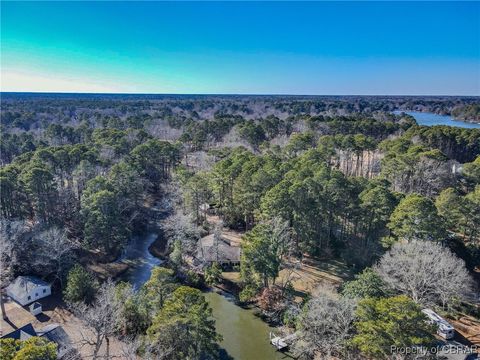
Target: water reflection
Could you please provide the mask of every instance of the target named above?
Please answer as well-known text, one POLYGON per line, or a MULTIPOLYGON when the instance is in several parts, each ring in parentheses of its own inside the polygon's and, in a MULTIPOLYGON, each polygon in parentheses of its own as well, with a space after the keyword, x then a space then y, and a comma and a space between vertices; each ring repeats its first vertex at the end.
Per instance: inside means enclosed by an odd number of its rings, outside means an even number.
POLYGON ((213 315, 216 321, 217 332, 223 336, 223 341, 219 344, 226 352, 226 359, 232 358, 236 360, 255 360, 259 359, 266 360, 287 359, 291 357, 286 354, 276 351, 274 347, 270 345, 269 338, 269 332, 275 330, 255 315, 252 310, 243 308, 237 305, 233 296, 227 295, 223 295, 213 292, 207 292, 205 296, 213 311, 213 315))

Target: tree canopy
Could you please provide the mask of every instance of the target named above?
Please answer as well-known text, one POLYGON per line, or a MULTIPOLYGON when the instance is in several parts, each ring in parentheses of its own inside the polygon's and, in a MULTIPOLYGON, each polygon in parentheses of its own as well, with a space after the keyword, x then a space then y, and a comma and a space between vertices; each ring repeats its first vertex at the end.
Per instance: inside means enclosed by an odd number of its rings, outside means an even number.
POLYGON ((57 359, 57 345, 42 338, 38 337, 32 337, 26 340, 0 339, 0 358, 6 360, 53 360, 57 359))
POLYGON ((397 347, 427 346, 433 342, 433 327, 428 323, 425 315, 421 312, 421 308, 414 302, 406 296, 402 295, 395 297, 374 299, 376 298, 367 298, 359 302, 356 312, 356 320, 355 325, 357 333, 353 338, 352 343, 362 351, 362 353, 377 359, 389 359, 392 354, 392 346, 397 347))
POLYGON ((155 317, 147 331, 148 336, 153 348, 161 359, 186 359, 199 358, 203 356, 212 356, 216 354, 218 350, 216 342, 222 340, 215 330, 215 322, 212 317, 212 311, 201 292, 197 290, 185 286, 181 286, 175 290, 155 317))

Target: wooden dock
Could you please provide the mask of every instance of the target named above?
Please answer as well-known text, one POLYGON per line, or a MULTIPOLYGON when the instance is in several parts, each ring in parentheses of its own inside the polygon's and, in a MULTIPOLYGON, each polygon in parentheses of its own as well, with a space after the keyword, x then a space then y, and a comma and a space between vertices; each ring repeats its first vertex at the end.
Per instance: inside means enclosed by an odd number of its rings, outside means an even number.
POLYGON ((269 337, 270 335, 270 341, 273 346, 275 346, 278 351, 286 350, 292 343, 296 338, 296 334, 292 334, 285 337, 276 336, 273 332, 270 332, 269 337))

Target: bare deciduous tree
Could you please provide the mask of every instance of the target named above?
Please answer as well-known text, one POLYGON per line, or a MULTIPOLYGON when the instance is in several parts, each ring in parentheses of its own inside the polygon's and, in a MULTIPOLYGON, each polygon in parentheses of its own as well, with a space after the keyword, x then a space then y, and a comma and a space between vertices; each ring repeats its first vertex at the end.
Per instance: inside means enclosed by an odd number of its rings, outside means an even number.
POLYGON ((380 260, 376 267, 376 271, 389 286, 396 290, 409 296, 415 301, 424 305, 434 304, 440 301, 445 308, 453 299, 464 298, 471 291, 473 282, 465 267, 464 261, 458 258, 448 249, 439 244, 426 241, 414 240, 407 243, 397 243, 380 260))
POLYGON ((11 221, 2 219, 0 222, 0 306, 3 319, 8 319, 4 305, 3 296, 3 289, 9 282, 12 276, 12 272, 17 262, 16 251, 16 247, 18 247, 20 242, 19 239, 23 238, 23 237, 28 230, 27 224, 23 221, 11 221))
POLYGON ((63 274, 72 259, 73 251, 76 246, 66 235, 65 231, 57 228, 50 228, 33 237, 34 248, 37 249, 32 257, 32 267, 39 269, 45 269, 44 272, 54 273, 57 279, 62 283, 63 274))
POLYGON ((82 332, 82 337, 81 346, 92 346, 93 350, 92 359, 97 359, 101 358, 110 359, 110 339, 114 334, 117 329, 117 321, 121 313, 121 305, 115 295, 115 284, 110 280, 102 284, 99 290, 95 300, 92 305, 87 305, 83 303, 76 303, 70 304, 71 310, 85 323, 89 330, 82 332), (100 350, 105 341, 105 349, 104 354, 100 354, 100 350))
POLYGON ((141 358, 137 355, 139 350, 142 345, 142 340, 138 337, 130 338, 126 337, 128 338, 123 338, 119 345, 121 354, 119 357, 124 360, 136 360, 141 358))
POLYGON ((299 322, 300 326, 297 335, 297 339, 293 348, 295 353, 299 356, 305 356, 308 358, 316 358, 327 359, 337 357, 345 359, 350 356, 346 348, 346 342, 351 338, 354 327, 354 322, 356 302, 354 300, 338 296, 333 290, 326 288, 318 291, 316 295, 307 303, 305 311, 301 317, 299 322))
POLYGON ((252 146, 246 141, 240 137, 238 130, 238 128, 234 127, 224 136, 222 141, 217 143, 216 146, 221 148, 225 147, 234 148, 239 147, 243 147, 253 152, 254 150, 252 146))
POLYGON ((193 218, 189 215, 184 215, 181 211, 177 211, 172 215, 167 218, 163 221, 162 226, 166 236, 172 244, 173 243, 178 240, 182 243, 182 248, 189 254, 193 254, 196 250, 197 241, 200 237, 200 231, 194 222, 193 218))
POLYGON ((68 266, 73 254, 76 245, 66 236, 65 231, 54 227, 45 230, 44 226, 40 225, 29 226, 25 221, 13 221, 3 220, 0 225, 0 232, 2 240, 2 255, 3 261, 9 262, 4 273, 2 270, 3 278, 10 273, 14 269, 19 273, 27 274, 32 272, 41 276, 45 276, 53 274, 61 281, 62 273, 68 266), (5 254, 8 248, 9 255, 5 254))
POLYGON ((163 140, 171 140, 176 141, 182 134, 182 129, 177 129, 170 127, 166 121, 158 119, 155 119, 153 122, 145 127, 147 132, 154 137, 163 140))

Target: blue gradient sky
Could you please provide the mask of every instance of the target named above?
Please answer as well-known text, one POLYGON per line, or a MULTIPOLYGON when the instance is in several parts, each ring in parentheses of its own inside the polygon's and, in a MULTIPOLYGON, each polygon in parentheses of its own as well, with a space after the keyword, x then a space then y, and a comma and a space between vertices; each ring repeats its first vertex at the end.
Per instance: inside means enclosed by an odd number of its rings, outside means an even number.
POLYGON ((99 2, 7 2, 1 1, 1 59, 2 91, 125 92, 160 93, 382 94, 437 94, 480 95, 480 2, 474 2, 352 2, 209 3, 99 2))

